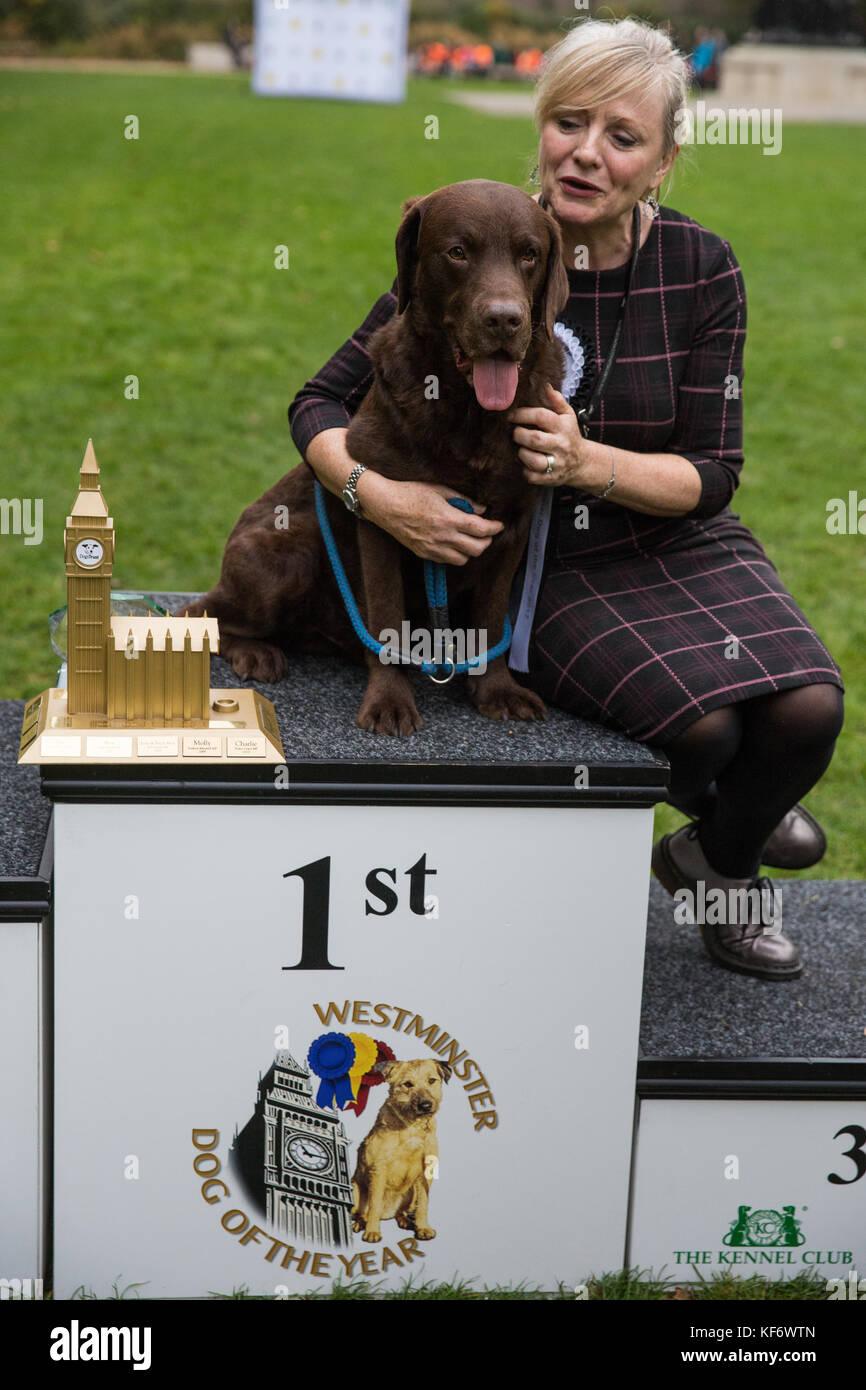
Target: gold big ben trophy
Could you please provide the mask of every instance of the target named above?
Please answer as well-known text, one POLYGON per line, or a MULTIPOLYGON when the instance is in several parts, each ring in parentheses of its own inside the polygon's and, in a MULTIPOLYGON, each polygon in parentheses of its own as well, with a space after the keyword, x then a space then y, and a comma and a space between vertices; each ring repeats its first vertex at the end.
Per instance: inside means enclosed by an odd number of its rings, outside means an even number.
POLYGON ((214 763, 239 765, 252 762, 283 763, 284 756, 273 705, 252 689, 210 689, 210 654, 219 650, 219 625, 214 617, 127 616, 111 614, 111 581, 115 547, 114 526, 99 484, 99 466, 90 440, 80 469, 79 488, 64 533, 67 586, 67 688, 46 690, 26 704, 18 763, 214 763))

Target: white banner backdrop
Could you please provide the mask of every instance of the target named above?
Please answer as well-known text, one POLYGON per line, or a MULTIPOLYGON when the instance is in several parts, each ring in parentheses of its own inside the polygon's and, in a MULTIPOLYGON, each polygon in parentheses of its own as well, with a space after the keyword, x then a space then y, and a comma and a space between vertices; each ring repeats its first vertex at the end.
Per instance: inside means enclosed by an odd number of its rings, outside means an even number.
POLYGON ((406 92, 408 0, 256 0, 252 87, 260 95, 302 96, 387 102, 404 101, 406 92))

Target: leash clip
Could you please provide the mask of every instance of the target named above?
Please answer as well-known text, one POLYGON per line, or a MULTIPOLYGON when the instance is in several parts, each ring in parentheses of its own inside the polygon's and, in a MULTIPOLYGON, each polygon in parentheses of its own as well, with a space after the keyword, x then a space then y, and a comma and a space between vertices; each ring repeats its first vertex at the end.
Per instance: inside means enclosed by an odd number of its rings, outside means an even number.
POLYGON ((436 663, 437 668, 448 663, 451 667, 450 673, 443 677, 439 677, 430 672, 427 673, 432 682, 441 685, 449 683, 453 678, 456 673, 456 663, 454 659, 454 654, 453 643, 449 643, 448 652, 442 661, 436 663))

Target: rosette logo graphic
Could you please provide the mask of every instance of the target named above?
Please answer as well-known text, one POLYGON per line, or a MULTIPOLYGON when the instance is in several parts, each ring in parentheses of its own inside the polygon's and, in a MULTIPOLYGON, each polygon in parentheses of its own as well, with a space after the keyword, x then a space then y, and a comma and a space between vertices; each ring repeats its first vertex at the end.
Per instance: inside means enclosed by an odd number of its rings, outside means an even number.
POLYGON ((393 1052, 388 1045, 361 1033, 327 1033, 316 1039, 310 1046, 307 1057, 309 1068, 320 1080, 315 1103, 321 1107, 328 1107, 333 1103, 337 1108, 353 1110, 358 1116, 365 1110, 369 1088, 380 1084, 386 1079, 379 1067, 386 1062, 395 1060, 393 1052))

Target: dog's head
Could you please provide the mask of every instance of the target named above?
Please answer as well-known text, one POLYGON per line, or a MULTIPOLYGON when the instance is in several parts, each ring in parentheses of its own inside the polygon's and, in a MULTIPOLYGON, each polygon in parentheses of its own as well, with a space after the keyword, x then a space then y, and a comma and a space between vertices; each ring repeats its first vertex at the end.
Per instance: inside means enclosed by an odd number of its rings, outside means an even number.
POLYGON ((442 1085, 450 1079, 452 1069, 446 1063, 429 1059, 419 1059, 406 1061, 389 1061, 381 1064, 377 1069, 389 1084, 389 1105, 408 1121, 433 1115, 438 1111, 442 1097, 442 1085))
POLYGON ((514 400, 520 368, 537 332, 552 340, 554 321, 568 299, 569 285, 562 261, 562 244, 557 222, 525 193, 508 184, 478 179, 450 185, 425 196, 406 200, 396 242, 398 273, 398 314, 411 304, 413 319, 420 332, 444 332, 459 371, 470 382, 480 405, 486 410, 507 410, 514 400))

